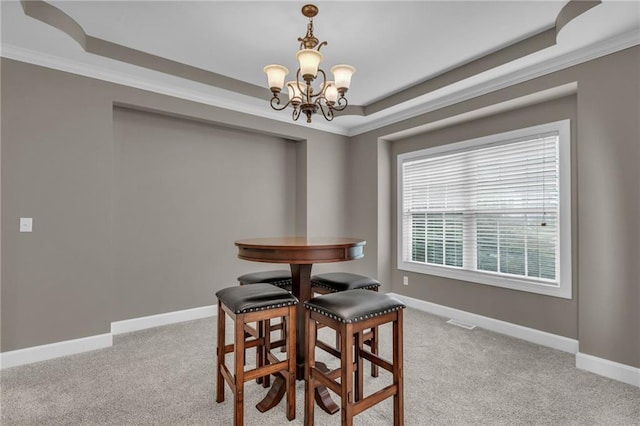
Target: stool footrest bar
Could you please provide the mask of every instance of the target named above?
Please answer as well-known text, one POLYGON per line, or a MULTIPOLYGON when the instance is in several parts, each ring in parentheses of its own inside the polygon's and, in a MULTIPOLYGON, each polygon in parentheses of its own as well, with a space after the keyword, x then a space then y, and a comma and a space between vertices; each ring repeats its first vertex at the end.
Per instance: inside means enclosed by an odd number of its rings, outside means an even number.
POLYGON ((380 357, 365 350, 362 350, 358 353, 365 359, 381 367, 390 372, 393 372, 393 365, 380 357))
POLYGON ((321 384, 325 386, 335 393, 340 395, 341 389, 340 384, 330 379, 323 373, 322 373, 317 369, 314 366, 311 371, 312 378, 321 384))
POLYGON ((374 393, 355 403, 354 404, 353 409, 354 415, 356 415, 370 407, 396 394, 397 390, 397 386, 393 384, 378 391, 374 393))
POLYGON ((271 364, 261 367, 250 370, 244 372, 244 376, 246 381, 254 379, 275 373, 281 371, 287 367, 288 361, 282 361, 275 364, 271 364))
POLYGON ((235 380, 232 374, 224 364, 222 367, 221 365, 221 374, 222 374, 224 378, 230 386, 233 392, 235 392, 235 380))
POLYGON ((321 341, 317 341, 315 346, 334 356, 335 357, 339 358, 340 356, 340 352, 334 348, 325 343, 321 341))

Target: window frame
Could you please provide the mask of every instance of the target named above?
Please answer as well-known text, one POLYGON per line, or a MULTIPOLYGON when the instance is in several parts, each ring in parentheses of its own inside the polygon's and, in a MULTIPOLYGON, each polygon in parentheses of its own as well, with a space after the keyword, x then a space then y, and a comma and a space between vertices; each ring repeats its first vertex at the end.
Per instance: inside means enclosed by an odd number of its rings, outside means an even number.
MULTIPOLYGON (((396 207, 397 215, 397 268, 400 270, 449 278, 470 282, 568 299, 572 299, 572 220, 571 171, 572 167, 571 156, 571 140, 570 119, 557 121, 515 130, 399 154, 397 156, 397 203, 396 207), (403 164, 408 161, 412 161, 427 157, 481 148, 490 145, 513 142, 524 137, 549 132, 558 132, 559 195, 558 228, 558 284, 552 284, 525 277, 507 276, 500 273, 461 269, 444 265, 431 265, 404 259, 404 248, 406 243, 403 239, 404 234, 403 211, 404 202, 403 185, 403 164)), ((463 245, 463 253, 467 253, 472 249, 463 245)))

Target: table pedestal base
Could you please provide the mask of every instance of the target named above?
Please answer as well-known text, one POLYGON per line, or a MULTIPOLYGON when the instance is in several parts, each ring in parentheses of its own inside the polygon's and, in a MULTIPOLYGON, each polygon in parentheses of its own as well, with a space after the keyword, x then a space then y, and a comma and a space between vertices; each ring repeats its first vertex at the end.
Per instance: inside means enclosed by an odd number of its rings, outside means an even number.
MULTIPOLYGON (((286 381, 281 374, 276 374, 272 385, 265 398, 256 405, 256 408, 263 413, 278 405, 286 393, 286 381)), ((340 409, 332 399, 326 387, 322 386, 317 386, 315 393, 315 400, 320 408, 329 414, 334 414, 340 409)), ((316 367, 324 372, 328 372, 329 370, 324 363, 316 363, 316 367)))

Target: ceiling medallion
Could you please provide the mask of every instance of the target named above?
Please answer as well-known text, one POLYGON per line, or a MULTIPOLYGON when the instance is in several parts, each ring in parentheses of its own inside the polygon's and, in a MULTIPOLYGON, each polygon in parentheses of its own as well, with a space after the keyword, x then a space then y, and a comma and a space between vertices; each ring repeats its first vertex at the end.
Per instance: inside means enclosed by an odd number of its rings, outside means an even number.
POLYGON ((299 38, 300 48, 296 55, 299 65, 295 80, 286 82, 289 99, 285 104, 281 106, 280 92, 285 84, 284 80, 289 71, 285 66, 272 64, 265 66, 264 70, 268 78, 268 85, 273 95, 270 102, 272 108, 279 111, 291 106, 293 108, 292 117, 295 122, 303 112, 306 117, 310 124, 312 115, 320 111, 326 120, 331 121, 334 117, 334 112, 344 110, 348 104, 345 94, 348 90, 352 75, 355 71, 354 67, 347 65, 337 65, 331 68, 334 80, 329 82, 325 73, 319 66, 323 58, 320 48, 328 44, 325 40, 320 43, 313 33, 313 19, 318 13, 318 7, 312 4, 302 6, 302 14, 309 19, 305 37, 299 38), (314 90, 313 84, 318 76, 318 74, 322 74, 322 83, 314 90))

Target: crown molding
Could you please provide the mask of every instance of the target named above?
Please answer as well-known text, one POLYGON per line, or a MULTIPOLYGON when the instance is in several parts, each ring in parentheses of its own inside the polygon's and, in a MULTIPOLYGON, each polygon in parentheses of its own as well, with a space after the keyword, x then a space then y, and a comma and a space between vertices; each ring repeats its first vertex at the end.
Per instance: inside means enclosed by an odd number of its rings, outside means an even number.
MULTIPOLYGON (((210 95, 205 95, 194 89, 186 88, 176 83, 154 80, 152 76, 138 77, 128 73, 115 71, 95 65, 72 60, 4 43, 0 45, 0 56, 5 58, 27 63, 73 74, 96 79, 186 100, 285 123, 309 128, 308 123, 295 122, 291 121, 289 115, 274 114, 269 109, 243 102, 225 98, 224 95, 230 92, 223 89, 206 86, 206 90, 216 92, 220 96, 210 95)), ((328 123, 319 122, 312 125, 313 129, 344 136, 348 136, 348 129, 328 123)), ((184 80, 173 75, 166 78, 184 80)), ((201 84, 199 83, 186 80, 191 84, 201 84)), ((159 73, 154 70, 149 73, 159 73)), ((234 93, 233 96, 241 96, 234 93)))
MULTIPOLYGON (((573 66, 640 44, 640 30, 635 30, 593 44, 511 73, 498 77, 432 100, 420 102, 409 101, 398 112, 381 116, 377 119, 351 128, 347 136, 351 137, 390 125, 480 96, 573 66)), ((429 93, 423 96, 428 97, 429 93)))
POLYGON ((521 108, 576 94, 578 85, 576 81, 564 84, 521 96, 508 99, 501 102, 495 103, 455 115, 451 115, 446 117, 413 127, 403 129, 397 132, 384 135, 380 138, 389 141, 394 141, 443 128, 450 127, 474 120, 511 111, 515 109, 521 108))
MULTIPOLYGON (((419 98, 429 98, 430 93, 390 108, 397 111, 380 112, 364 117, 365 123, 348 127, 332 123, 317 122, 312 125, 313 129, 350 137, 371 131, 474 98, 613 53, 640 44, 640 30, 636 30, 604 40, 532 66, 459 90, 447 95, 428 100, 419 98)), ((218 92, 221 96, 204 95, 198 91, 189 89, 175 83, 160 82, 148 77, 137 77, 127 73, 110 70, 104 67, 71 60, 3 43, 0 46, 0 56, 15 60, 144 90, 165 95, 285 123, 307 127, 306 123, 291 122, 288 115, 271 113, 267 108, 225 98, 226 90, 207 86, 207 90, 218 92)), ((167 77, 173 79, 182 79, 178 77, 167 77)))

